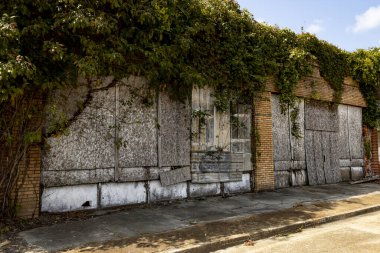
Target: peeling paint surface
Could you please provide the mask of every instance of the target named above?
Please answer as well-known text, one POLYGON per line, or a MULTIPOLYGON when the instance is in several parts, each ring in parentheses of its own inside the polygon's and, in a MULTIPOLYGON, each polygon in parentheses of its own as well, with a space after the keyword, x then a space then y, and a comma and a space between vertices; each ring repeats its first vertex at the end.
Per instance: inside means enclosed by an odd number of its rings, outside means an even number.
POLYGON ((117 183, 101 184, 101 207, 107 207, 134 204, 142 203, 146 202, 146 190, 144 182, 134 182, 130 183, 117 183))
POLYGON ((198 184, 190 183, 190 197, 194 197, 211 196, 218 195, 221 193, 220 188, 220 183, 201 184, 198 184))
POLYGON ((151 202, 153 202, 163 200, 178 199, 187 198, 187 183, 181 183, 173 185, 167 186, 162 186, 160 182, 161 181, 150 181, 149 184, 150 191, 149 192, 149 198, 151 202))

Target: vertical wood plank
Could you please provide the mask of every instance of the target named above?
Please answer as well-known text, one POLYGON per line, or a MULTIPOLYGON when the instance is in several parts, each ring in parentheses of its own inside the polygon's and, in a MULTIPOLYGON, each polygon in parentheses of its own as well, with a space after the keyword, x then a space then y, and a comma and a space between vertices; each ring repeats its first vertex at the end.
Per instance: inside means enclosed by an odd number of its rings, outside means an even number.
POLYGON ((326 183, 334 183, 334 176, 333 169, 331 166, 331 145, 330 136, 329 132, 323 132, 321 133, 322 137, 322 151, 324 162, 323 161, 323 166, 326 183))
POLYGON ((305 142, 306 160, 307 170, 309 185, 316 185, 318 184, 316 170, 315 157, 314 152, 314 148, 313 131, 307 130, 305 132, 305 142))
POLYGON ((334 180, 332 181, 335 183, 341 182, 342 181, 339 163, 339 150, 338 145, 339 134, 337 133, 330 133, 331 151, 331 166, 333 173, 334 180))
POLYGON ((322 146, 322 136, 321 132, 315 131, 313 131, 313 145, 315 160, 315 165, 317 177, 317 184, 325 184, 325 176, 323 166, 324 161, 323 157, 322 146))

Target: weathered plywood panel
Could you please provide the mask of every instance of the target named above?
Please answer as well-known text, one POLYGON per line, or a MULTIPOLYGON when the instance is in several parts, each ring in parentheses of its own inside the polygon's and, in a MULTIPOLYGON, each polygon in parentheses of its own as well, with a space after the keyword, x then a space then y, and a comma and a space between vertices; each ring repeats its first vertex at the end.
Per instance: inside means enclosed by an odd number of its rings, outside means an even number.
POLYGON ((241 181, 242 179, 242 173, 240 172, 232 172, 228 173, 193 173, 192 176, 192 183, 213 183, 224 182, 241 181))
POLYGON ((339 138, 338 143, 339 143, 338 147, 339 153, 339 158, 342 159, 350 159, 349 139, 348 124, 348 106, 346 105, 340 105, 338 106, 339 124, 339 138))
POLYGON ((305 103, 305 128, 308 130, 331 131, 335 132, 339 130, 339 124, 337 108, 326 103, 320 101, 316 101, 312 100, 305 103))
POLYGON ((151 179, 149 175, 148 170, 147 168, 139 167, 135 168, 119 168, 118 177, 118 181, 121 182, 127 182, 144 181, 149 180, 151 179))
POLYGON ((231 134, 230 115, 229 111, 225 112, 216 111, 215 116, 215 133, 214 131, 215 148, 218 150, 222 150, 228 153, 231 149, 230 142, 231 144, 231 134))
POLYGON ((157 166, 158 164, 157 153, 157 102, 150 106, 146 106, 142 102, 145 97, 144 90, 146 90, 145 80, 143 78, 133 77, 129 77, 119 88, 117 104, 118 108, 117 114, 118 120, 118 128, 119 130, 117 143, 119 143, 119 167, 128 167, 157 166))
POLYGON ((110 168, 106 169, 102 169, 82 170, 62 170, 54 171, 50 170, 42 171, 41 179, 41 183, 46 187, 59 186, 65 186, 81 184, 88 184, 102 182, 110 182, 114 180, 114 168, 110 168))
MULTIPOLYGON (((47 138, 47 147, 44 151, 42 162, 43 162, 43 170, 65 170, 84 169, 107 168, 114 167, 115 159, 114 136, 115 138, 115 117, 114 113, 115 103, 115 87, 109 89, 91 93, 91 98, 81 113, 73 120, 68 128, 68 134, 47 138)), ((69 104, 74 101, 66 101, 69 104)))
POLYGON ((362 159, 363 157, 362 131, 362 109, 358 107, 349 106, 348 109, 348 118, 349 138, 349 142, 351 154, 351 158, 356 159, 362 159))
POLYGON ((275 171, 286 171, 290 170, 292 166, 292 162, 290 161, 274 161, 274 167, 275 171))
POLYGON ((191 174, 190 167, 184 167, 182 168, 176 169, 160 173, 160 177, 161 185, 164 186, 172 185, 177 184, 183 182, 190 181, 191 179, 191 174))
POLYGON ((281 113, 280 103, 278 95, 272 95, 272 120, 273 128, 272 132, 273 136, 273 143, 274 161, 291 161, 290 139, 289 134, 290 134, 289 125, 289 118, 288 111, 284 114, 281 113))
POLYGON ((160 126, 159 130, 160 134, 160 166, 183 166, 190 165, 190 135, 191 113, 191 108, 189 104, 171 100, 167 94, 160 93, 159 98, 159 121, 160 126))

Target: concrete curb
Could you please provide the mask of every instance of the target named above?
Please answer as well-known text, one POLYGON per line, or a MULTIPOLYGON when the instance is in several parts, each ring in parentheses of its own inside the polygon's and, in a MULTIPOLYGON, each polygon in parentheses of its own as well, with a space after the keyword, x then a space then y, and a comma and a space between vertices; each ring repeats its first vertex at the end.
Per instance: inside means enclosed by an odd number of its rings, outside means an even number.
POLYGON ((338 214, 314 219, 310 219, 292 224, 284 226, 270 228, 258 231, 253 231, 249 233, 227 237, 213 241, 192 246, 188 248, 177 249, 169 252, 192 253, 199 253, 210 252, 219 250, 238 245, 248 240, 259 240, 282 234, 298 232, 305 228, 313 227, 316 226, 336 221, 342 220, 356 216, 378 211, 380 211, 380 205, 376 205, 368 207, 338 214))

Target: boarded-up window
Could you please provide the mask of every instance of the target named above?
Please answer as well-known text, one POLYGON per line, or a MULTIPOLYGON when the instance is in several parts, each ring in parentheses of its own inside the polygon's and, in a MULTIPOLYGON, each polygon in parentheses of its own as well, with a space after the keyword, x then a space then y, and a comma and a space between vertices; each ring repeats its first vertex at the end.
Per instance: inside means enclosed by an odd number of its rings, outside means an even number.
POLYGON ((249 106, 241 105, 231 105, 229 110, 222 112, 217 110, 214 105, 214 96, 211 89, 194 89, 192 95, 192 174, 193 182, 200 183, 225 182, 232 181, 241 181, 241 176, 243 171, 251 171, 250 150, 250 141, 251 111, 249 106))

